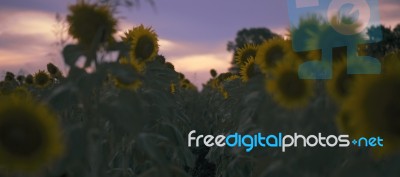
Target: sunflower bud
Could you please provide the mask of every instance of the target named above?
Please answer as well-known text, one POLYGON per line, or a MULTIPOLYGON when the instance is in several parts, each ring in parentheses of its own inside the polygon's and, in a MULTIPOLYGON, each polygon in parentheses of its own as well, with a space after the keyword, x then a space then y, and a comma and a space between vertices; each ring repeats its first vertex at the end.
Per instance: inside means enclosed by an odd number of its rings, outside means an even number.
POLYGON ((217 73, 215 69, 211 69, 210 72, 211 75, 214 79, 217 75, 217 73))
POLYGON ((185 79, 185 75, 182 73, 178 73, 179 75, 179 79, 182 79, 180 80, 185 79))
POLYGON ((170 68, 171 70, 175 70, 174 65, 172 63, 168 62, 165 63, 165 64, 167 68, 170 68))
POLYGON ((166 60, 164 56, 162 55, 158 55, 156 58, 156 60, 163 64, 167 61, 166 60))
POLYGON ((52 75, 56 75, 59 71, 58 67, 51 63, 48 63, 47 66, 47 71, 52 75))
POLYGON ((18 75, 20 76, 17 76, 17 79, 20 84, 22 84, 24 82, 25 78, 26 77, 22 75, 18 75))
POLYGON ((10 72, 6 72, 6 75, 4 79, 6 81, 11 81, 15 80, 15 75, 14 74, 10 72))
POLYGON ((30 74, 28 75, 27 75, 25 79, 25 83, 29 85, 33 84, 34 80, 33 76, 30 74))

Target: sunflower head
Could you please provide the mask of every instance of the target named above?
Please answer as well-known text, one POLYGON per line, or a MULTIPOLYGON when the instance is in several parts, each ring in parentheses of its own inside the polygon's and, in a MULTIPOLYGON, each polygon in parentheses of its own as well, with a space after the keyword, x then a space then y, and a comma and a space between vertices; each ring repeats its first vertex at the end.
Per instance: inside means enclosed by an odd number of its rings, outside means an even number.
POLYGON ((157 55, 156 57, 156 61, 161 62, 159 63, 165 64, 166 60, 165 56, 161 55, 157 55))
POLYGON ((219 86, 218 89, 219 93, 222 95, 225 100, 229 98, 229 93, 225 90, 223 86, 219 86))
MULTIPOLYGON (((348 52, 347 48, 342 46, 356 46, 361 43, 365 40, 361 34, 349 35, 346 36, 336 31, 341 29, 349 33, 353 32, 358 29, 356 27, 360 25, 357 23, 353 23, 350 18, 342 17, 341 21, 344 21, 339 24, 336 16, 331 19, 331 25, 325 24, 321 25, 316 33, 311 33, 309 38, 306 44, 305 48, 314 50, 319 49, 325 50, 326 49, 333 49, 332 56, 333 61, 339 61, 347 56, 348 56, 348 52), (345 23, 349 24, 353 24, 350 28, 343 25, 345 23), (335 28, 331 27, 335 24, 335 28)), ((315 60, 321 59, 321 56, 319 52, 315 53, 310 53, 309 58, 315 60)), ((357 51, 353 51, 352 55, 357 55, 357 51)))
MULTIPOLYGON (((138 78, 128 77, 113 76, 114 84, 119 88, 131 90, 135 91, 141 87, 142 83, 138 78)), ((144 69, 144 63, 139 63, 138 61, 134 60, 133 59, 129 60, 125 58, 121 58, 119 61, 120 64, 124 67, 126 67, 127 71, 140 74, 141 73, 142 73, 144 69)))
POLYGON ((6 74, 4 80, 7 81, 14 81, 15 79, 15 75, 14 74, 10 72, 6 72, 6 74))
POLYGON ((30 75, 27 75, 25 79, 25 83, 28 85, 32 85, 34 83, 34 79, 33 75, 29 74, 30 75))
MULTIPOLYGON (((347 60, 345 60, 349 55, 348 54, 347 47, 336 47, 332 49, 332 61, 335 62, 343 62, 347 60)), ((307 56, 307 60, 318 60, 318 61, 322 60, 322 51, 320 50, 311 50, 313 51, 306 52, 307 56)), ((359 53, 354 53, 354 55, 358 54, 359 53)))
POLYGON ((166 62, 165 65, 166 67, 172 70, 175 70, 175 68, 173 64, 169 62, 166 62))
POLYGON ((47 70, 49 74, 50 74, 52 78, 54 78, 58 79, 63 78, 63 76, 61 72, 58 67, 51 63, 48 63, 47 66, 47 70))
POLYGON ((145 71, 146 67, 146 63, 140 62, 136 60, 132 59, 128 59, 124 57, 119 60, 119 63, 125 66, 129 66, 131 67, 137 72, 141 74, 143 74, 145 71))
POLYGON ((247 44, 242 48, 238 49, 238 51, 236 53, 235 60, 236 64, 240 67, 244 65, 247 61, 247 60, 251 58, 255 58, 257 53, 258 47, 256 45, 252 44, 247 44))
POLYGON ((264 41, 259 48, 257 52, 255 60, 258 65, 259 65, 261 70, 265 73, 267 73, 270 69, 275 67, 279 61, 283 60, 286 54, 290 53, 291 51, 289 45, 289 43, 283 39, 279 38, 275 38, 270 40, 264 41))
POLYGON ((18 97, 22 99, 29 99, 31 98, 31 94, 26 87, 23 87, 21 86, 16 88, 11 92, 12 97, 13 96, 18 97))
POLYGON ((243 82, 247 82, 252 78, 255 76, 259 75, 260 73, 258 65, 256 64, 254 58, 249 58, 247 62, 240 68, 240 75, 243 82))
POLYGON ((0 95, 7 95, 11 93, 12 93, 13 89, 14 91, 15 86, 12 82, 2 81, 0 81, 0 95))
POLYGON ((182 73, 178 73, 178 77, 180 80, 185 79, 185 75, 182 73))
POLYGON ((222 73, 218 75, 216 79, 219 85, 220 82, 222 82, 229 77, 233 75, 231 72, 225 72, 227 73, 222 73))
POLYGON ((307 46, 308 41, 311 37, 312 34, 319 33, 320 29, 321 26, 325 25, 325 23, 322 17, 318 15, 314 14, 312 14, 304 17, 300 17, 299 25, 296 27, 289 29, 289 37, 293 42, 293 46, 294 44, 295 48, 300 48, 309 50, 309 48, 306 48, 307 46))
MULTIPOLYGON (((296 56, 299 60, 304 61, 316 60, 320 60, 322 55, 321 50, 314 50, 316 49, 301 51, 296 51, 293 49, 295 44, 292 44, 292 46, 289 46, 290 50, 294 52, 292 54, 296 56), (314 56, 315 57, 310 58, 310 56, 314 56)), ((290 39, 288 42, 289 44, 293 43, 290 39)))
POLYGON ((219 84, 219 83, 217 78, 211 78, 207 83, 207 85, 211 87, 213 89, 214 89, 218 88, 219 84))
POLYGON ((70 26, 68 31, 70 35, 74 38, 78 40, 79 44, 83 45, 84 47, 89 48, 96 39, 97 35, 101 37, 99 42, 102 43, 108 42, 113 40, 112 36, 116 31, 117 20, 114 18, 112 13, 109 7, 95 4, 88 4, 83 1, 69 7, 70 14, 67 16, 67 20, 70 26))
POLYGON ((395 52, 388 54, 384 57, 383 58, 383 69, 384 71, 388 70, 392 70, 398 68, 394 66, 400 64, 400 51, 396 51, 398 52, 395 52))
POLYGON ((36 73, 34 77, 34 82, 35 86, 39 87, 40 88, 44 88, 48 86, 51 82, 51 80, 50 76, 47 72, 40 70, 38 70, 40 71, 36 73))
POLYGON ((347 74, 347 62, 345 61, 340 61, 342 62, 338 62, 334 63, 333 68, 333 75, 332 79, 328 80, 326 83, 326 87, 329 94, 334 100, 340 103, 344 101, 344 100, 349 94, 352 87, 352 83, 354 82, 355 77, 356 76, 351 74, 347 74))
POLYGON ((211 69, 210 72, 211 76, 214 78, 218 75, 217 71, 215 69, 211 69))
POLYGON ((20 75, 17 76, 17 80, 20 84, 24 83, 25 77, 26 76, 20 75))
POLYGON ((332 27, 338 32, 345 35, 350 35, 359 33, 357 31, 362 27, 362 23, 358 22, 355 18, 347 16, 339 16, 335 15, 337 16, 333 16, 329 21, 332 27))
POLYGON ((0 104, 0 169, 10 172, 25 173, 35 173, 45 169, 45 168, 62 155, 63 149, 63 145, 60 127, 58 123, 57 118, 46 106, 34 102, 30 99, 21 99, 18 97, 7 97, 1 99, 0 104))
POLYGON ((142 82, 140 80, 136 79, 128 79, 117 77, 114 78, 114 82, 116 86, 117 87, 123 89, 135 91, 139 89, 142 85, 142 82))
POLYGON ((195 86, 187 79, 183 79, 179 81, 181 82, 179 83, 181 88, 193 90, 197 90, 196 86, 195 86))
POLYGON ((130 43, 131 47, 130 55, 132 59, 135 59, 141 62, 144 62, 153 60, 157 55, 159 48, 157 35, 151 27, 146 28, 142 25, 139 26, 134 28, 125 33, 125 37, 123 37, 123 40, 130 43))
POLYGON ((268 80, 266 84, 266 90, 272 95, 274 100, 279 104, 284 107, 291 109, 292 108, 303 107, 307 105, 313 94, 313 81, 309 80, 300 79, 298 75, 298 70, 299 62, 287 59, 286 58, 283 62, 279 62, 276 67, 272 72, 272 79, 268 80))
POLYGON ((50 74, 55 75, 59 70, 57 66, 56 66, 52 63, 48 63, 47 66, 47 70, 50 74))
POLYGON ((400 150, 400 104, 400 65, 386 66, 393 68, 385 70, 383 74, 379 75, 372 75, 360 77, 357 77, 352 90, 342 109, 347 109, 351 114, 351 120, 355 126, 348 129, 346 132, 353 133, 349 135, 356 137, 366 136, 365 137, 379 136, 383 138, 385 142, 385 147, 373 151, 378 155, 386 155, 400 150))
POLYGON ((358 124, 356 120, 354 118, 354 114, 347 103, 346 103, 342 105, 342 106, 336 117, 336 123, 339 131, 350 135, 351 137, 358 138, 362 137, 362 135, 358 133, 359 127, 356 125, 358 124))
POLYGON ((226 78, 224 81, 231 82, 229 81, 233 81, 237 79, 240 79, 240 76, 236 74, 235 74, 233 75, 232 75, 226 78))

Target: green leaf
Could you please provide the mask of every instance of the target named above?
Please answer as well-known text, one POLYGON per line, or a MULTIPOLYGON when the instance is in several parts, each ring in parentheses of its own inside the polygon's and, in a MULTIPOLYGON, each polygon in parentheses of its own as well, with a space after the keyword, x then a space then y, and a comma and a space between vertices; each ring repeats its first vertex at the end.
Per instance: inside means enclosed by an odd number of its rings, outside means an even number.
POLYGON ((83 52, 79 45, 70 44, 70 45, 65 46, 62 52, 62 54, 64 58, 65 63, 71 67, 75 67, 75 65, 79 57, 83 56, 83 52))

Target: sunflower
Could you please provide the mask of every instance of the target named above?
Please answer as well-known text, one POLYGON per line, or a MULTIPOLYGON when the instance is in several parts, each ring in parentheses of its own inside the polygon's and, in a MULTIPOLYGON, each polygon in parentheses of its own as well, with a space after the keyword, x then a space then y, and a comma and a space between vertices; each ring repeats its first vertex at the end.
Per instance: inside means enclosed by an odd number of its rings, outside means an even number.
POLYGON ((187 79, 183 79, 179 81, 181 82, 179 83, 181 88, 192 90, 197 90, 196 86, 195 86, 187 79))
POLYGON ((397 67, 393 67, 393 65, 397 65, 400 64, 400 51, 396 52, 395 52, 388 54, 384 57, 383 58, 383 70, 392 69, 397 67))
POLYGON ((379 136, 383 138, 385 144, 383 148, 377 149, 374 151, 378 156, 392 153, 392 152, 400 150, 400 95, 400 65, 394 65, 389 69, 385 70, 383 74, 379 75, 373 75, 358 77, 357 78, 349 98, 348 99, 342 109, 347 109, 352 113, 350 119, 356 127, 351 127, 352 129, 346 131, 352 136, 357 137, 366 137, 379 136))
POLYGON ((128 60, 127 58, 121 58, 119 61, 120 64, 125 65, 130 65, 133 69, 134 67, 134 70, 141 74, 143 74, 145 70, 146 66, 146 64, 144 63, 139 62, 136 60, 132 59, 128 60))
POLYGON ((229 93, 225 90, 223 86, 219 86, 218 89, 219 93, 223 96, 224 99, 228 99, 229 97, 229 93))
POLYGON ((21 99, 18 97, 3 97, 0 101, 0 170, 4 170, 8 172, 25 173, 35 173, 42 170, 62 155, 64 146, 61 135, 60 127, 58 123, 57 118, 46 106, 36 103, 30 99, 21 99))
POLYGON ((165 64, 166 60, 165 56, 161 55, 158 55, 155 57, 156 61, 157 61, 162 64, 165 64))
POLYGON ((259 48, 256 55, 255 62, 259 65, 262 72, 267 73, 270 69, 275 67, 278 61, 282 61, 285 56, 285 55, 290 53, 291 52, 290 47, 288 42, 283 39, 279 38, 275 38, 270 40, 264 41, 264 42, 259 48))
MULTIPOLYGON (((348 54, 347 47, 335 47, 331 49, 332 51, 332 61, 335 62, 341 62, 345 61, 345 59, 349 56, 348 54)), ((323 57, 322 54, 322 50, 315 50, 307 52, 307 56, 308 60, 321 61, 323 57)), ((357 52, 352 54, 353 55, 358 55, 358 51, 355 51, 357 52)))
POLYGON ((322 16, 315 14, 311 14, 304 17, 300 17, 298 26, 288 29, 288 35, 287 35, 293 42, 293 47, 294 45, 296 49, 301 49, 305 51, 307 51, 311 49, 306 47, 308 42, 307 42, 310 38, 312 34, 319 33, 320 29, 320 27, 326 24, 326 22, 324 21, 322 16))
POLYGON ((48 63, 47 66, 47 70, 49 74, 50 74, 52 78, 60 79, 64 77, 63 76, 61 72, 58 67, 51 63, 48 63))
POLYGON ((39 73, 38 71, 34 76, 34 83, 36 87, 43 88, 47 87, 51 82, 51 80, 50 76, 47 72, 40 70, 39 69, 39 73))
POLYGON ((247 61, 247 60, 251 58, 255 58, 256 56, 258 47, 256 45, 252 44, 247 44, 242 48, 238 49, 237 54, 236 52, 235 61, 236 63, 239 67, 244 65, 247 61))
POLYGON ((25 79, 25 76, 21 75, 18 75, 17 77, 17 81, 21 84, 23 84, 25 79))
POLYGON ((77 39, 79 44, 83 45, 87 50, 97 38, 95 37, 101 36, 99 42, 102 43, 108 42, 113 40, 112 36, 116 31, 117 20, 113 16, 109 7, 95 4, 88 4, 83 1, 69 7, 70 14, 66 17, 69 24, 68 32, 73 38, 77 39))
POLYGON ((32 85, 34 83, 34 79, 33 75, 29 74, 30 75, 27 75, 25 79, 25 83, 28 85, 32 85))
POLYGON ((310 39, 313 34, 319 33, 321 25, 322 27, 326 23, 321 16, 315 14, 311 14, 304 17, 300 17, 300 19, 299 23, 297 27, 294 27, 288 30, 288 35, 293 47, 297 51, 296 54, 297 56, 304 61, 308 61, 316 58, 320 60, 321 52, 317 49, 319 48, 309 48, 308 44, 310 39), (316 56, 312 58, 308 56, 316 56))
POLYGON ((237 79, 240 79, 240 76, 236 74, 235 74, 233 75, 232 75, 226 78, 226 79, 224 80, 228 82, 233 81, 237 79))
POLYGON ((15 75, 14 74, 10 72, 6 72, 6 74, 4 78, 4 81, 14 81, 15 79, 15 75))
POLYGON ((147 28, 142 25, 139 26, 134 28, 125 33, 125 37, 123 37, 123 41, 130 42, 131 48, 130 55, 132 59, 135 59, 141 62, 150 61, 154 59, 157 55, 159 48, 157 35, 151 27, 147 28))
MULTIPOLYGON (((114 83, 118 88, 119 88, 136 91, 138 89, 141 87, 142 83, 138 78, 124 77, 115 76, 113 77, 114 83)), ((137 73, 141 73, 144 67, 143 68, 143 64, 137 63, 139 62, 133 60, 129 60, 125 58, 121 58, 120 61, 119 61, 122 66, 127 67, 128 67, 128 71, 136 72, 137 73)))
POLYGON ((344 105, 340 110, 337 116, 336 117, 336 123, 338 127, 339 131, 347 133, 353 136, 355 135, 355 131, 357 130, 357 122, 353 121, 355 120, 353 118, 352 120, 353 114, 349 108, 348 105, 344 105))
POLYGON ((217 79, 217 84, 219 84, 231 76, 233 75, 235 75, 230 72, 225 72, 227 73, 222 73, 217 76, 216 81, 217 79))
POLYGON ((266 90, 272 95, 274 100, 282 106, 290 109, 293 108, 302 107, 306 106, 309 101, 313 95, 313 81, 309 80, 300 79, 298 75, 298 70, 299 62, 287 59, 286 58, 283 62, 279 62, 275 69, 273 69, 272 74, 272 79, 267 81, 266 86, 266 90))
POLYGON ((247 62, 240 68, 240 75, 243 82, 247 82, 252 78, 260 73, 257 64, 255 62, 254 58, 249 58, 247 62))
POLYGON ((210 76, 211 74, 212 78, 215 78, 218 74, 216 70, 215 69, 211 69, 210 72, 210 76))
POLYGON ((13 91, 15 87, 15 86, 12 82, 6 81, 0 81, 0 94, 3 95, 8 95, 13 92, 13 91))
POLYGON ((114 80, 115 85, 119 88, 124 89, 136 91, 137 90, 142 86, 142 82, 140 80, 136 80, 130 81, 121 79, 116 77, 114 80))
POLYGON ((209 86, 214 89, 217 89, 219 86, 220 85, 219 80, 218 78, 211 78, 208 83, 209 86))
POLYGON ((166 62, 164 65, 168 68, 174 71, 175 71, 175 66, 170 62, 166 62))
POLYGON ((18 97, 22 99, 29 99, 31 98, 31 94, 26 87, 21 86, 16 88, 11 92, 12 97, 13 96, 14 96, 18 97))
POLYGON ((178 78, 181 79, 185 79, 185 75, 182 73, 178 73, 178 78))
MULTIPOLYGON (((331 25, 326 24, 322 24, 319 28, 318 32, 311 34, 307 43, 307 47, 306 48, 315 50, 317 49, 328 50, 332 50, 332 57, 333 61, 339 61, 345 58, 353 55, 357 56, 358 50, 356 47, 354 51, 351 51, 350 48, 346 48, 345 46, 356 46, 359 44, 364 43, 365 39, 363 38, 362 34, 348 35, 341 34, 336 31, 331 25), (349 51, 352 52, 349 56, 349 51)), ((352 19, 347 17, 342 17, 341 21, 344 21, 339 24, 337 17, 332 17, 330 24, 335 25, 335 28, 344 30, 350 33, 358 29, 356 28, 362 24, 354 23, 352 19), (352 28, 348 28, 344 25, 345 23, 349 24, 353 24, 352 28)), ((321 60, 321 53, 317 52, 309 53, 309 58, 313 60, 321 60)))
POLYGON ((344 60, 340 62, 334 63, 333 68, 333 75, 332 79, 328 80, 326 83, 326 87, 328 92, 332 98, 336 101, 340 103, 344 101, 344 100, 349 94, 352 87, 352 83, 354 82, 355 75, 349 74, 347 72, 347 64, 344 60))
POLYGON ((57 66, 56 66, 52 63, 48 63, 47 66, 47 70, 50 74, 55 75, 59 70, 57 66))

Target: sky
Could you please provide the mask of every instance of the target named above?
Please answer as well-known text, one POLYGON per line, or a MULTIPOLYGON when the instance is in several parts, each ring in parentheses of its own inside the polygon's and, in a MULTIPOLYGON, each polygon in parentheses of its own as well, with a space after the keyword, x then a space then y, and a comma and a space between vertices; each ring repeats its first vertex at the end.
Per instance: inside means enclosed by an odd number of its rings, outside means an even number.
MULTIPOLYGON (((120 7, 116 15, 120 20, 118 26, 120 36, 124 31, 141 24, 152 27, 159 35, 160 53, 166 57, 168 61, 173 63, 177 71, 182 72, 194 83, 199 86, 210 78, 209 70, 213 68, 220 72, 226 72, 229 67, 233 55, 226 50, 226 42, 234 40, 237 31, 243 28, 260 27, 266 27, 280 34, 284 34, 289 25, 288 8, 286 0, 154 0, 155 8, 145 1, 141 0, 140 6, 131 8, 120 7)), ((67 6, 76 2, 76 0, 29 0, 0 0, 0 76, 8 70, 17 73, 32 73, 40 69, 45 69, 47 63, 52 62, 64 69, 63 61, 60 55, 60 48, 55 45, 57 39, 54 33, 56 22, 55 17, 57 13, 65 17, 68 13, 67 6)), ((400 6, 400 0, 379 0, 381 21, 385 25, 394 27, 399 22, 400 16, 398 10, 400 6)), ((314 0, 301 0, 305 1, 316 1, 314 0)))

